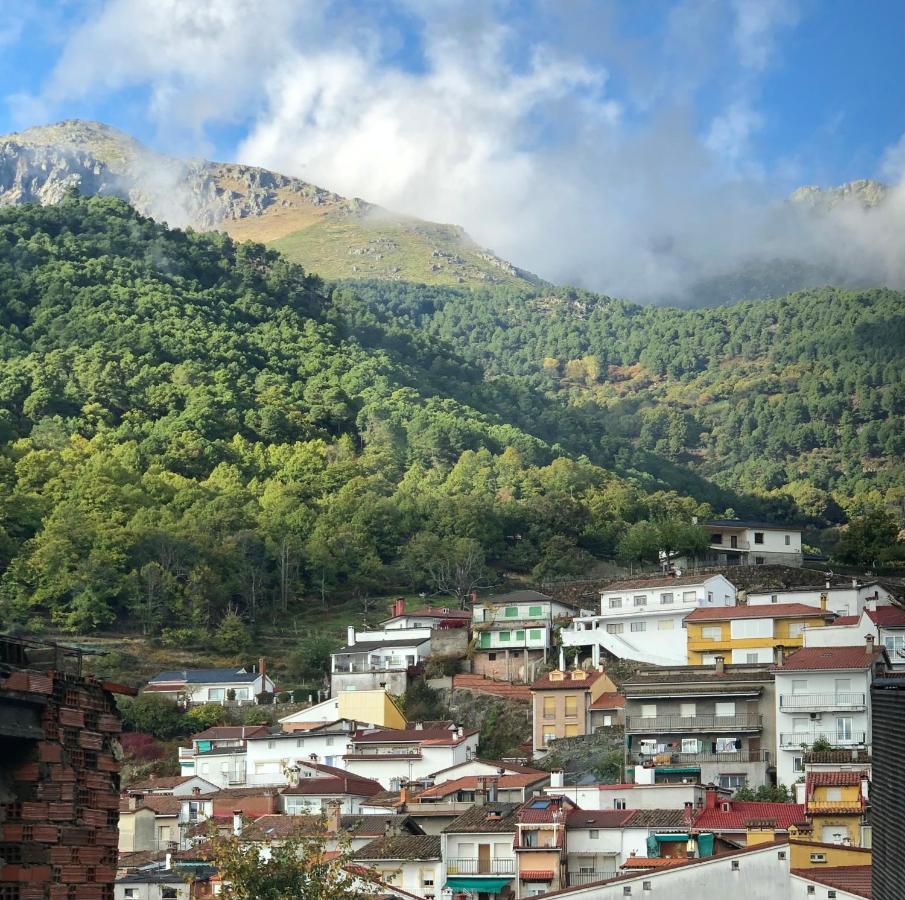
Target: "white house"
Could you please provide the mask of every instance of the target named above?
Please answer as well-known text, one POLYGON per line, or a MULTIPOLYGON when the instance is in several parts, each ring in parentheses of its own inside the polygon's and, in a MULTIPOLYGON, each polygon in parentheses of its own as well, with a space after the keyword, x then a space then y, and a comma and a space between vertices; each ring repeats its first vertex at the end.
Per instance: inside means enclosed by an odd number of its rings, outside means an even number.
POLYGON ((424 728, 418 725, 403 730, 387 729, 362 729, 350 738, 344 759, 346 771, 377 781, 387 789, 398 790, 402 783, 427 779, 431 773, 467 761, 476 755, 479 730, 467 730, 452 723, 424 728))
POLYGON ((776 761, 777 782, 789 786, 805 774, 804 757, 817 741, 827 742, 834 748, 857 750, 871 748, 871 707, 870 686, 877 669, 885 670, 889 662, 884 648, 876 648, 872 635, 857 646, 837 647, 803 647, 785 658, 782 664, 774 667, 777 748, 776 761))
POLYGON ((894 670, 905 668, 905 609, 897 605, 866 606, 859 615, 838 617, 829 627, 814 629, 807 629, 804 634, 804 647, 840 647, 858 644, 868 635, 873 635, 877 646, 883 646, 888 653, 890 664, 894 670))
POLYGON ((323 724, 303 731, 274 733, 265 732, 247 740, 247 772, 245 785, 289 784, 291 772, 294 768, 307 762, 319 763, 344 770, 344 757, 349 742, 359 724, 349 720, 340 720, 335 722, 323 724))
POLYGON ((303 762, 293 767, 292 783, 281 791, 282 806, 283 812, 291 815, 308 814, 318 814, 334 804, 341 814, 356 814, 362 812, 362 806, 368 799, 381 792, 382 788, 377 782, 351 774, 341 769, 314 762, 303 762))
POLYGON ((257 666, 253 666, 251 672, 244 668, 185 669, 162 672, 151 678, 144 692, 165 694, 180 702, 186 702, 190 704, 235 702, 241 705, 256 703, 258 695, 263 692, 274 693, 275 684, 266 673, 266 661, 261 657, 257 666))
POLYGON ((747 592, 747 604, 752 606, 775 604, 798 603, 818 607, 822 606, 822 598, 825 594, 827 601, 826 608, 840 617, 860 616, 865 608, 874 608, 894 602, 893 594, 879 582, 873 581, 862 583, 854 578, 850 583, 833 585, 828 581, 822 586, 817 586, 753 591, 747 592))
POLYGON ((736 598, 736 587, 722 575, 686 575, 626 580, 611 584, 600 591, 600 613, 574 619, 570 627, 562 629, 561 636, 564 647, 576 647, 590 653, 593 665, 599 665, 602 650, 618 659, 627 659, 655 665, 683 665, 687 663, 687 637, 683 625, 684 618, 695 609, 734 606, 736 598))
MULTIPOLYGON (((547 794, 565 796, 583 810, 595 811, 656 809, 667 810, 685 810, 689 804, 696 809, 704 804, 708 787, 697 782, 653 783, 648 784, 638 783, 564 785, 562 772, 552 772, 550 785, 544 789, 547 794)), ((725 797, 731 796, 727 790, 725 797)))
POLYGON ((385 690, 392 694, 403 694, 406 689, 409 671, 416 669, 431 652, 431 628, 397 628, 358 632, 349 625, 346 645, 331 655, 331 696, 336 698, 342 691, 385 690))
POLYGON ((255 735, 268 732, 268 727, 264 725, 252 726, 214 726, 193 736, 191 747, 178 747, 178 758, 180 763, 182 776, 196 775, 213 783, 219 788, 244 783, 245 767, 245 748, 247 739, 255 735))
POLYGON ((437 629, 448 629, 467 628, 472 618, 471 610, 463 610, 450 607, 428 607, 416 610, 407 611, 405 598, 398 598, 392 602, 391 616, 380 623, 382 629, 387 630, 428 628, 432 630, 437 629))
POLYGON ((409 896, 430 900, 441 897, 443 885, 442 876, 441 837, 434 835, 388 834, 371 842, 355 853, 355 861, 373 871, 381 883, 404 892, 409 896))
MULTIPOLYGON (((715 519, 701 524, 709 535, 709 547, 693 559, 683 556, 669 558, 668 563, 680 570, 688 568, 690 564, 718 567, 726 567, 736 565, 773 565, 801 566, 803 558, 802 549, 802 530, 801 526, 734 519, 715 519)), ((667 562, 665 553, 661 551, 661 561, 667 562)))

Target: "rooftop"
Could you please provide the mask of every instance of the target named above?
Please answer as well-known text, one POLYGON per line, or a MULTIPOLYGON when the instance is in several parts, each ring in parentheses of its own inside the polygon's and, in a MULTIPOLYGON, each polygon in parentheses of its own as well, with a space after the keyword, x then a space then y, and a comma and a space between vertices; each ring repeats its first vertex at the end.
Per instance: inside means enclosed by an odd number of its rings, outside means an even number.
POLYGON ((245 725, 241 726, 214 726, 192 736, 193 741, 239 740, 246 739, 261 734, 266 734, 269 730, 267 725, 245 725))
POLYGON ((874 623, 880 627, 892 628, 905 627, 905 610, 897 606, 888 605, 890 606, 881 606, 874 610, 865 610, 866 614, 874 623))
POLYGON ((766 530, 789 531, 803 531, 803 526, 795 524, 789 524, 773 523, 760 520, 724 519, 713 519, 703 523, 703 527, 753 528, 757 528, 766 530))
POLYGON ((437 618, 444 619, 459 619, 468 620, 472 618, 472 611, 443 607, 427 607, 420 609, 405 609, 402 613, 388 617, 385 621, 390 621, 397 618, 412 617, 437 618))
POLYGON ((554 599, 550 596, 534 590, 527 589, 525 590, 517 590, 497 595, 491 595, 487 598, 487 602, 497 605, 512 603, 538 602, 549 601, 554 599))
POLYGON ((799 804, 772 802, 719 800, 715 808, 697 810, 694 821, 694 827, 701 829, 746 831, 749 820, 773 820, 778 830, 786 830, 793 825, 802 825, 806 823, 805 807, 799 804), (728 812, 721 809, 725 803, 729 805, 728 812))
POLYGON ((379 783, 370 779, 343 772, 343 775, 327 775, 320 777, 301 777, 296 784, 285 788, 280 792, 287 796, 320 795, 350 795, 369 798, 381 792, 382 788, 379 783))
POLYGON ((170 791, 196 778, 202 781, 199 776, 191 775, 184 776, 166 776, 162 777, 152 776, 145 780, 131 784, 127 789, 130 792, 154 791, 165 792, 170 791))
POLYGON ((775 618, 800 617, 834 619, 835 614, 810 605, 798 603, 704 608, 697 608, 686 617, 684 621, 694 623, 702 621, 760 618, 775 618))
POLYGON ((624 694, 617 692, 607 692, 602 694, 590 704, 590 709, 599 710, 604 710, 624 708, 625 704, 625 698, 624 694))
POLYGON ((395 835, 383 837, 373 841, 355 853, 355 859, 362 860, 430 860, 441 859, 441 839, 439 835, 395 835))
POLYGON ((418 794, 418 800, 446 797, 460 791, 475 791, 479 789, 481 782, 489 786, 489 779, 495 779, 496 787, 501 790, 520 789, 549 780, 549 773, 539 773, 533 774, 520 774, 496 776, 483 776, 473 775, 465 776, 438 784, 423 791, 418 794))
POLYGON ((251 683, 258 677, 258 673, 248 672, 243 668, 210 668, 208 669, 186 669, 161 672, 150 679, 149 684, 182 682, 188 684, 243 683, 251 683))
POLYGON ((130 798, 121 798, 119 802, 119 810, 121 814, 139 810, 145 808, 152 810, 156 816, 177 816, 181 810, 182 800, 169 794, 150 794, 144 796, 136 805, 136 810, 130 809, 130 798))
POLYGON ((662 587, 700 585, 717 575, 715 574, 696 574, 692 575, 672 576, 661 576, 633 579, 614 582, 600 589, 600 593, 610 593, 616 591, 650 589, 662 587))
POLYGON ((630 810, 590 810, 574 809, 569 812, 567 818, 567 829, 594 828, 622 828, 636 811, 630 810))
POLYGON ((401 729, 378 729, 373 731, 359 732, 350 738, 350 742, 356 744, 379 743, 422 743, 434 745, 453 744, 479 733, 479 729, 463 729, 461 738, 458 736, 457 729, 445 727, 428 727, 420 729, 415 728, 401 729))
POLYGON ((335 651, 333 655, 366 652, 377 649, 386 648, 390 649, 416 647, 430 640, 430 637, 411 637, 409 638, 370 640, 364 640, 358 641, 353 645, 347 645, 335 651))
POLYGON ((543 675, 530 685, 532 691, 539 691, 587 689, 600 678, 603 673, 597 670, 586 671, 581 669, 564 671, 554 670, 543 675))
POLYGON ((680 828, 687 827, 689 823, 685 820, 685 811, 681 809, 642 809, 633 811, 631 816, 626 823, 626 827, 680 828))
POLYGON ((493 802, 480 806, 475 806, 465 812, 442 830, 446 833, 478 833, 515 832, 517 822, 516 813, 522 804, 516 803, 508 803, 493 802))
POLYGON ((788 671, 850 669, 866 669, 872 666, 878 657, 885 655, 884 648, 878 648, 868 651, 865 644, 855 646, 835 647, 804 647, 785 657, 782 666, 774 666, 774 671, 781 673, 788 671))
POLYGON ((660 689, 677 684, 694 684, 706 686, 708 690, 720 691, 743 683, 772 681, 774 677, 768 664, 726 664, 722 673, 718 676, 714 665, 697 666, 659 667, 640 670, 622 683, 623 692, 626 696, 645 687, 656 687, 660 689))
POLYGON ((839 749, 826 751, 807 751, 804 755, 804 762, 815 764, 871 764, 871 753, 866 750, 857 750, 839 749))
POLYGON ((837 890, 843 890, 860 897, 872 899, 871 877, 872 869, 871 865, 861 865, 823 868, 792 869, 791 874, 837 890))

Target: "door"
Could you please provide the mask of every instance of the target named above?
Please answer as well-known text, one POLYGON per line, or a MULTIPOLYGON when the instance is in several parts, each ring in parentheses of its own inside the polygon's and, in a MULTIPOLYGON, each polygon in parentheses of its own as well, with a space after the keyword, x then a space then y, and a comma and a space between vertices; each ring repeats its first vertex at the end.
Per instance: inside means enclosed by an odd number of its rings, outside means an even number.
POLYGON ((730 544, 731 548, 736 549, 738 548, 738 538, 735 534, 730 537, 730 544))
POLYGON ((481 874, 489 874, 491 871, 491 844, 478 844, 478 872, 481 874))

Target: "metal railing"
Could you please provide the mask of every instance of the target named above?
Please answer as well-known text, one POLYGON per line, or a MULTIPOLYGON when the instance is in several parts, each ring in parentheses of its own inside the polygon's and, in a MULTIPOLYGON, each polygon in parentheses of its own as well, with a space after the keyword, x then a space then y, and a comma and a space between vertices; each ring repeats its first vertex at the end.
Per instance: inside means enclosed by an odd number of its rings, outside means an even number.
POLYGON ((633 762, 643 764, 647 762, 652 762, 659 765, 676 765, 690 763, 770 763, 770 752, 766 750, 737 750, 739 751, 686 753, 681 752, 669 753, 639 754, 633 758, 633 762), (663 757, 668 757, 670 761, 665 761, 663 757))
POLYGON ((613 878, 618 874, 616 871, 596 871, 592 872, 567 872, 567 885, 570 887, 580 886, 613 878))
POLYGON ((835 748, 848 748, 864 746, 866 741, 866 732, 853 732, 846 736, 833 731, 808 731, 806 732, 780 733, 779 738, 779 746, 784 749, 810 748, 818 739, 828 741, 835 748))
POLYGON ((384 660, 380 663, 345 663, 335 662, 333 666, 333 672, 342 674, 367 673, 383 671, 405 671, 411 664, 403 660, 397 658, 384 660))
POLYGON ((360 747, 347 749, 344 755, 345 757, 366 756, 403 756, 415 758, 420 758, 422 754, 421 748, 387 747, 373 746, 375 747, 361 746, 360 747))
POLYGON ((866 698, 864 693, 828 693, 826 694, 784 694, 780 696, 780 708, 784 710, 806 711, 811 710, 819 711, 826 710, 861 710, 865 708, 866 698))
POLYGON ((504 858, 484 860, 476 858, 452 858, 447 860, 447 874, 452 875, 513 875, 515 871, 515 858, 504 858))
POLYGON ((712 732, 754 730, 760 730, 762 726, 762 716, 758 714, 745 714, 729 716, 707 715, 685 716, 657 716, 653 717, 629 716, 626 723, 626 731, 652 734, 670 732, 708 731, 712 732))

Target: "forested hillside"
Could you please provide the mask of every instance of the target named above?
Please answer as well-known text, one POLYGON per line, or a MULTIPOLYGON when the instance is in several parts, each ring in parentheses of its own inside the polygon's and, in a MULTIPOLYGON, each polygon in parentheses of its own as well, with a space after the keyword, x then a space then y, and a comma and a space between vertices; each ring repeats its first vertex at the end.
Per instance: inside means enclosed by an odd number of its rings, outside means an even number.
MULTIPOLYGON (((219 628, 224 646, 235 653, 242 623, 282 614, 302 595, 326 598, 397 588, 461 591, 463 569, 472 582, 489 583, 500 569, 546 577, 581 572, 593 556, 648 557, 658 543, 693 545, 701 536, 687 526, 691 515, 723 510, 731 497, 688 475, 685 496, 661 488, 656 454, 630 452, 615 438, 601 440, 596 407, 588 416, 509 378, 490 379, 431 337, 415 334, 382 314, 371 314, 344 291, 327 296, 320 281, 261 245, 235 243, 224 235, 175 231, 140 216, 120 200, 70 197, 57 205, 0 209, 0 620, 37 629, 43 620, 79 632, 113 623, 153 633, 178 627, 183 647, 219 628)), ((683 469, 665 461, 659 471, 681 480, 683 469)))
POLYGON ((574 408, 596 407, 609 435, 689 466, 709 481, 774 500, 784 495, 795 502, 801 515, 815 523, 831 524, 877 507, 905 510, 905 294, 885 289, 854 292, 825 288, 791 294, 780 299, 701 310, 646 307, 571 289, 544 290, 525 294, 503 289, 463 290, 372 282, 347 286, 369 304, 403 323, 442 337, 472 357, 491 377, 513 374, 548 396, 565 397, 574 408))

